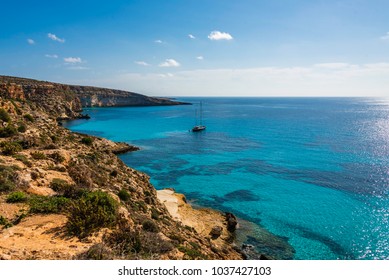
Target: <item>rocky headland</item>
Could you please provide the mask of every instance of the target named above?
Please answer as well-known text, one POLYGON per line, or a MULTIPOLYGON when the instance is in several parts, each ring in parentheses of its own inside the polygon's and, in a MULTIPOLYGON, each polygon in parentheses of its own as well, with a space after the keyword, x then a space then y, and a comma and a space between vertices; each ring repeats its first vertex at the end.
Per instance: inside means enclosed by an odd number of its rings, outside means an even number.
POLYGON ((72 132, 58 124, 58 119, 72 119, 80 117, 83 106, 127 106, 124 99, 137 106, 156 105, 174 105, 175 101, 137 96, 124 98, 124 92, 88 87, 72 86, 12 77, 0 76, 0 259, 242 259, 243 255, 233 242, 233 233, 228 230, 229 224, 224 214, 209 210, 192 209, 182 196, 168 192, 158 194, 154 187, 150 184, 148 176, 125 165, 115 154, 137 149, 125 143, 117 143, 101 138, 72 132))
POLYGON ((59 119, 67 119, 82 118, 86 116, 81 115, 82 107, 108 107, 131 106, 158 106, 181 105, 189 105, 190 103, 181 102, 166 98, 151 97, 136 93, 120 90, 88 86, 70 85, 16 77, 4 76, 0 76, 0 92, 2 95, 12 99, 27 100, 38 103, 49 113, 59 119))

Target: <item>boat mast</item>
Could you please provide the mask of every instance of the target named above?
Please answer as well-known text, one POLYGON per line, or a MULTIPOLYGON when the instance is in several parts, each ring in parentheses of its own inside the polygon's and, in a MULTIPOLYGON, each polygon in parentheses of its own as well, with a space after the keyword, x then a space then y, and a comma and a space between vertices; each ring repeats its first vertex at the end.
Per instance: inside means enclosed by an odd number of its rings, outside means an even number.
POLYGON ((200 100, 200 126, 202 126, 202 103, 200 100))

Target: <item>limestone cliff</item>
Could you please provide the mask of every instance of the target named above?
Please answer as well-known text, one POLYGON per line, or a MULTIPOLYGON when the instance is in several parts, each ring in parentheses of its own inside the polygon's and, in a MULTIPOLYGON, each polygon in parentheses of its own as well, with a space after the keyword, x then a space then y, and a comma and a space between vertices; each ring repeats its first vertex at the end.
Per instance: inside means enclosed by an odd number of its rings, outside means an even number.
POLYGON ((208 231, 199 232, 194 228, 174 219, 157 197, 156 191, 150 183, 147 175, 126 166, 114 153, 132 147, 104 139, 72 132, 58 125, 57 118, 62 116, 77 117, 81 110, 81 103, 77 95, 81 93, 70 86, 22 79, 11 79, 2 77, 0 89, 0 259, 241 259, 241 255, 229 241, 226 222, 222 220, 217 223, 218 237, 212 236, 208 231))
POLYGON ((83 107, 104 107, 127 106, 154 106, 177 105, 183 105, 188 103, 179 102, 166 98, 160 98, 150 97, 143 95, 131 92, 126 91, 103 88, 82 86, 70 86, 70 88, 80 99, 81 103, 83 107))
POLYGON ((165 98, 150 97, 136 93, 119 90, 86 86, 68 85, 22 78, 5 76, 0 76, 0 95, 14 99, 24 100, 26 98, 31 101, 34 101, 37 105, 42 107, 51 114, 61 119, 82 117, 80 113, 83 107, 142 106, 154 106, 183 105, 189 103, 180 102, 165 98))

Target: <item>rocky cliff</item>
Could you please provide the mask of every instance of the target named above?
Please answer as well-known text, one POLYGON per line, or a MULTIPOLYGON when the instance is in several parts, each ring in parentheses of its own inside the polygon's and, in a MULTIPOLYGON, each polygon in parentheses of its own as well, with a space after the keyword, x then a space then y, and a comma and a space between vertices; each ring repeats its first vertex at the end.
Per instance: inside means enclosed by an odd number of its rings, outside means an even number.
POLYGON ((46 111, 58 118, 63 119, 81 117, 80 113, 83 107, 141 106, 156 106, 183 105, 189 103, 180 102, 165 98, 150 97, 136 93, 119 90, 86 86, 68 85, 22 78, 5 76, 0 76, 0 94, 9 98, 23 100, 27 99, 34 102, 39 106, 43 107, 46 111))
POLYGON ((57 118, 62 116, 77 117, 81 109, 81 103, 77 95, 81 93, 70 86, 22 79, 5 80, 2 76, 3 81, 0 85, 0 259, 240 259, 242 256, 230 242, 231 234, 227 229, 227 221, 223 220, 223 215, 217 222, 214 217, 207 222, 212 228, 214 220, 217 231, 201 226, 201 219, 194 225, 186 224, 169 212, 150 183, 147 175, 126 166, 114 153, 132 148, 128 145, 114 142, 104 139, 72 132, 58 125, 57 118))

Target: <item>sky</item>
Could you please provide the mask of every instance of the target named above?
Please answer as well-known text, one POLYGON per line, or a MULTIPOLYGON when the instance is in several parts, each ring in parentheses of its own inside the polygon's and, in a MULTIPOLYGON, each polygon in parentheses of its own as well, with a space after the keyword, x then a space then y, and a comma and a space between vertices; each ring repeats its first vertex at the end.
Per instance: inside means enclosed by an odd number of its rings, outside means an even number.
POLYGON ((389 0, 178 0, 115 0, 105 1, 95 0, 73 1, 0 1, 2 13, 0 20, 0 75, 16 76, 63 83, 96 86, 127 90, 153 96, 389 96, 389 0))

